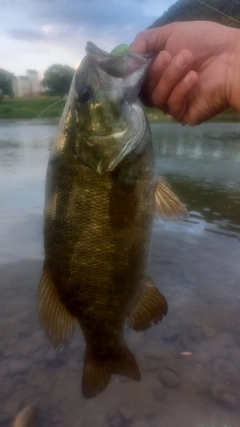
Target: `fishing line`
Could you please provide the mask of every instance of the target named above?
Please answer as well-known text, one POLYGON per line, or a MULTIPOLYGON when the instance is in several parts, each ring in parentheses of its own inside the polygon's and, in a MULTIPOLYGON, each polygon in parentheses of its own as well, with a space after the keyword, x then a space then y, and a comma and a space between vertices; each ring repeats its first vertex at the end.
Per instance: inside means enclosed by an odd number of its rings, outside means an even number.
POLYGON ((26 123, 27 125, 31 123, 40 117, 44 112, 52 107, 57 104, 67 99, 67 96, 57 101, 44 109, 39 115, 34 118, 30 120, 28 120, 30 121, 26 123))
POLYGON ((213 10, 217 12, 239 24, 240 24, 240 21, 236 20, 235 18, 231 17, 219 10, 209 5, 201 0, 196 0, 200 3, 213 10))

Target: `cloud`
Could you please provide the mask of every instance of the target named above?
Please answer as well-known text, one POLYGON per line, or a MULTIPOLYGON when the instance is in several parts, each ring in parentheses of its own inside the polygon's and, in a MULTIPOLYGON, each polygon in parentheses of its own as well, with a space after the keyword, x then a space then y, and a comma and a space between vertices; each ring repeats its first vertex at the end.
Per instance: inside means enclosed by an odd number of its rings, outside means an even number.
MULTIPOLYGON (((109 51, 115 46, 121 43, 131 43, 138 32, 144 30, 154 22, 176 0, 53 0, 4 0, 2 11, 3 15, 1 30, 0 41, 6 39, 5 45, 12 46, 6 49, 11 51, 15 46, 21 54, 21 63, 23 63, 23 56, 28 57, 27 52, 28 48, 34 53, 31 57, 36 67, 42 70, 46 68, 51 61, 74 64, 84 56, 86 43, 89 39, 104 50, 109 51)), ((15 59, 7 60, 4 63, 13 69, 13 64, 20 61, 15 59)))
POLYGON ((30 41, 34 42, 37 40, 46 40, 46 34, 42 31, 28 29, 20 28, 19 29, 15 29, 11 30, 8 32, 11 37, 16 39, 26 41, 30 41))

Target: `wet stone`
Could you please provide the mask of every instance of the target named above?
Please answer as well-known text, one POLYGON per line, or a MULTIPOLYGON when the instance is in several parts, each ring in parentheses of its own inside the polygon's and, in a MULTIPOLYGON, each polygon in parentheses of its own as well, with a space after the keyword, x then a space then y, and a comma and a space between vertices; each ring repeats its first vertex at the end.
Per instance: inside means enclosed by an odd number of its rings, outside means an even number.
POLYGON ((163 337, 164 341, 169 342, 175 341, 179 338, 180 334, 180 331, 177 329, 169 329, 171 330, 167 330, 163 333, 163 337))
POLYGON ((217 345, 219 346, 226 347, 230 347, 234 345, 234 340, 232 334, 228 333, 220 333, 222 334, 218 334, 217 339, 217 345))
POLYGON ((191 340, 197 343, 201 341, 203 339, 203 335, 202 328, 198 326, 191 326, 193 327, 189 327, 187 331, 187 335, 191 338, 191 340))
POLYGON ((142 347, 140 346, 144 345, 144 332, 136 332, 132 330, 130 330, 129 337, 128 336, 129 342, 130 342, 132 347, 142 347))
POLYGON ((158 401, 162 401, 166 399, 166 397, 167 393, 165 387, 161 384, 157 384, 159 385, 155 385, 152 390, 152 396, 154 400, 158 401))
POLYGON ((125 408, 125 406, 120 408, 120 411, 123 417, 126 421, 128 421, 132 420, 133 416, 134 416, 134 412, 130 408, 126 406, 125 408))
POLYGON ((211 394, 217 402, 224 406, 228 408, 234 408, 238 406, 238 402, 237 398, 225 385, 221 384, 216 384, 212 387, 211 392, 211 394))
POLYGON ((202 394, 207 393, 210 391, 212 384, 212 377, 210 373, 206 368, 202 368, 198 366, 193 366, 195 367, 191 367, 184 373, 182 383, 182 388, 185 393, 193 395, 194 394, 202 394))
POLYGON ((164 361, 164 367, 169 370, 178 375, 180 374, 179 365, 179 363, 177 359, 173 358, 170 358, 164 361))
POLYGON ((148 358, 147 362, 144 366, 143 370, 146 371, 150 372, 157 371, 159 366, 159 361, 155 359, 152 359, 148 358))
POLYGON ((161 371, 159 376, 163 384, 167 386, 172 388, 177 387, 180 383, 180 379, 179 375, 172 371, 167 368, 165 368, 161 371))
POLYGON ((20 374, 24 373, 28 371, 31 365, 31 361, 27 360, 12 360, 9 362, 8 371, 9 375, 13 375, 20 374))
POLYGON ((202 332, 204 336, 205 337, 209 339, 213 338, 215 337, 217 333, 217 329, 213 327, 203 327, 202 330, 202 332))
POLYGON ((185 334, 181 336, 180 342, 182 350, 186 352, 191 352, 193 349, 193 342, 191 338, 185 334))
POLYGON ((119 411, 113 411, 109 413, 107 417, 108 422, 108 426, 111 427, 121 427, 123 426, 125 421, 121 412, 119 411))
POLYGON ((131 423, 131 427, 150 427, 150 424, 144 423, 146 422, 138 421, 136 423, 135 421, 132 425, 131 423))
POLYGON ((8 381, 10 382, 5 382, 4 385, 1 385, 0 390, 0 401, 3 400, 4 400, 10 396, 11 396, 14 391, 14 384, 11 383, 13 382, 8 381))
POLYGON ((10 420, 11 418, 8 414, 2 413, 0 415, 0 425, 2 426, 6 424, 7 425, 11 424, 10 423, 10 420))
POLYGON ((227 380, 231 381, 232 380, 238 381, 239 379, 239 374, 234 366, 231 361, 226 359, 225 359, 220 358, 216 359, 213 365, 214 374, 222 376, 227 380))
POLYGON ((211 362, 212 358, 210 354, 206 352, 202 351, 196 351, 198 352, 194 353, 194 359, 197 363, 202 364, 207 364, 211 362))

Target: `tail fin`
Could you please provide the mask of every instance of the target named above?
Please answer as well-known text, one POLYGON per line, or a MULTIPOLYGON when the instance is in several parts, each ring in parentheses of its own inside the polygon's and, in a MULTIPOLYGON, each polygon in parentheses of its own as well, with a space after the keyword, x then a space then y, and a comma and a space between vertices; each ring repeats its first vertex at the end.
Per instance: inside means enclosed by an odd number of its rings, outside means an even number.
POLYGON ((114 374, 122 375, 133 379, 140 382, 141 377, 139 369, 134 357, 126 345, 119 355, 102 359, 98 358, 94 355, 87 349, 86 351, 83 371, 82 384, 82 390, 84 398, 92 398, 96 396, 102 392, 107 386, 111 378, 111 375, 114 374))

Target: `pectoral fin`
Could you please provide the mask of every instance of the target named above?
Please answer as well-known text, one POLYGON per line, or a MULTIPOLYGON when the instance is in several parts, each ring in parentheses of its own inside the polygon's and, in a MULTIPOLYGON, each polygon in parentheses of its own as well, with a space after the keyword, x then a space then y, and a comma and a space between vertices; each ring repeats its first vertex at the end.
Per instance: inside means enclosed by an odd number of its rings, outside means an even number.
POLYGON ((51 278, 47 272, 43 271, 39 285, 38 291, 37 302, 38 312, 40 321, 47 335, 53 343, 56 350, 60 351, 70 340, 74 331, 75 319, 67 310, 60 299, 54 284, 51 278))
POLYGON ((128 317, 128 321, 131 328, 136 331, 145 330, 151 327, 153 322, 154 324, 158 324, 167 313, 168 307, 167 302, 165 298, 153 284, 152 280, 148 276, 146 279, 146 283, 137 302, 137 303, 130 313, 128 317))
POLYGON ((166 221, 169 220, 177 220, 184 219, 188 218, 188 212, 184 205, 181 202, 177 196, 172 192, 168 183, 162 178, 159 176, 156 182, 155 193, 155 211, 157 216, 166 221))

